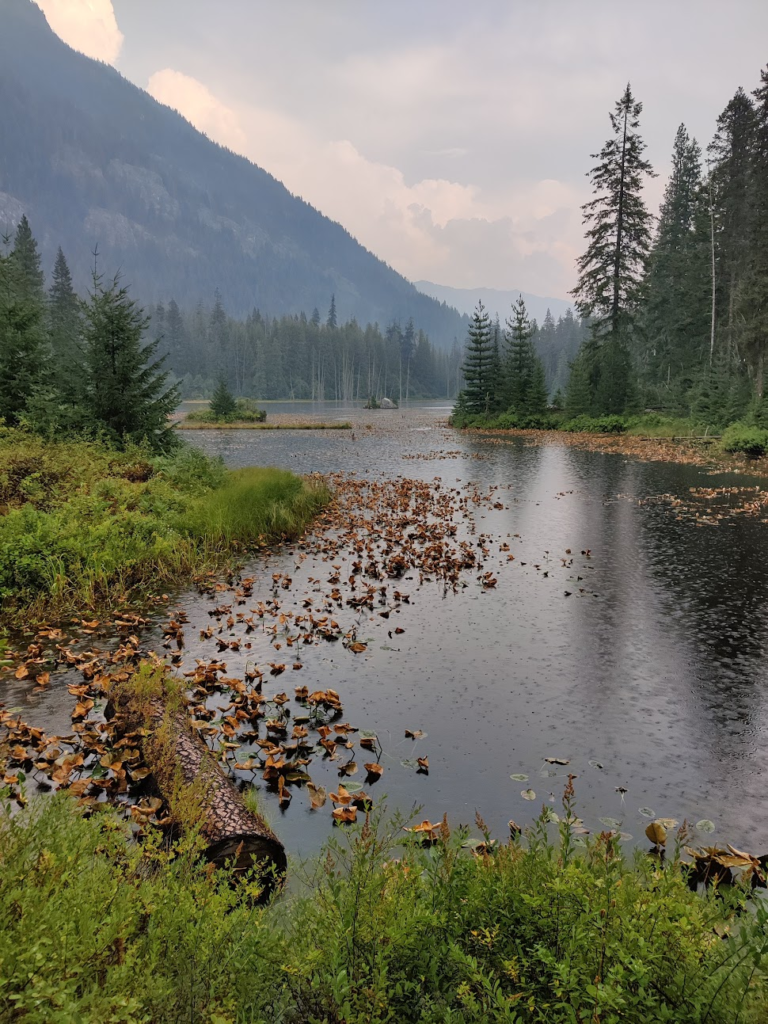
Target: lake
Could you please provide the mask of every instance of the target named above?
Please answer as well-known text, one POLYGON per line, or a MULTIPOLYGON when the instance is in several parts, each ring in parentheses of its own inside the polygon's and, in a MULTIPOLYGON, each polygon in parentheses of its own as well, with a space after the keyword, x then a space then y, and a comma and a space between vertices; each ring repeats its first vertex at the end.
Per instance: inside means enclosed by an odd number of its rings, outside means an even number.
MULTIPOLYGON (((688 499, 690 488, 756 484, 751 478, 711 473, 695 466, 639 461, 521 437, 490 438, 456 433, 445 426, 446 403, 423 403, 404 410, 370 412, 336 403, 271 403, 268 415, 287 413, 353 421, 353 431, 198 431, 185 438, 234 467, 263 463, 302 472, 341 472, 372 480, 440 478, 441 487, 466 495, 470 484, 494 500, 474 505, 459 523, 459 536, 481 539, 489 556, 455 593, 436 578, 419 585, 418 572, 396 583, 411 596, 385 620, 375 611, 339 607, 336 616, 342 629, 354 627, 367 649, 356 655, 338 643, 302 647, 303 670, 264 680, 264 694, 292 693, 295 685, 337 690, 344 705, 343 720, 379 736, 384 775, 368 792, 393 810, 472 825, 478 811, 499 840, 507 837, 509 818, 525 825, 545 803, 557 810, 568 772, 574 772, 578 808, 588 829, 600 830, 606 817, 641 843, 650 815, 715 823, 714 839, 763 853, 768 849, 768 824, 763 805, 768 765, 768 567, 765 524, 757 518, 733 514, 710 526, 669 499, 688 499), (476 577, 491 570, 498 582, 489 590, 476 577), (414 758, 428 756, 429 774, 417 774, 414 758), (568 760, 568 766, 549 764, 547 757, 568 760), (404 730, 426 733, 414 742, 404 730)), ((249 608, 273 595, 273 572, 291 576, 291 588, 278 590, 283 609, 299 614, 308 595, 319 602, 333 568, 316 552, 301 560, 298 548, 288 547, 246 567, 256 580, 249 608)), ((332 830, 330 804, 315 812, 299 787, 285 810, 264 790, 266 813, 291 854, 312 854, 332 830)), ((196 637, 212 624, 210 599, 189 591, 176 602, 188 614, 184 669, 217 653, 196 637)), ((248 665, 293 659, 284 649, 277 656, 274 637, 260 629, 249 636, 252 648, 225 655, 228 675, 241 675, 248 665)), ((336 789, 339 763, 315 758, 308 770, 317 784, 336 789)), ((42 717, 50 719, 67 694, 61 685, 40 697, 42 717)), ((359 773, 349 780, 364 782, 363 761, 376 759, 358 749, 359 773)))

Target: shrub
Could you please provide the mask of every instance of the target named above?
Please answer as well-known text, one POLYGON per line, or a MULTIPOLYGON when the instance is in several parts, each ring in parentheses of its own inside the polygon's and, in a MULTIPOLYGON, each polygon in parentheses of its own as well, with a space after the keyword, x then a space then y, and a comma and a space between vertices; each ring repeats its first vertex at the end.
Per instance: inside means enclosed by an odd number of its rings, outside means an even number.
POLYGON ((731 453, 742 453, 749 458, 756 459, 765 454, 768 449, 768 429, 747 425, 743 423, 734 423, 724 431, 721 445, 724 451, 731 453))
POLYGON ((557 843, 547 833, 554 814, 547 808, 523 841, 497 847, 484 835, 467 850, 467 831, 436 825, 428 848, 403 835, 399 822, 368 816, 363 826, 338 835, 315 865, 305 870, 298 890, 263 909, 248 906, 248 886, 231 890, 227 873, 217 876, 200 863, 194 835, 168 850, 158 830, 137 846, 111 809, 84 819, 71 799, 60 794, 16 816, 0 814, 0 1018, 35 1024, 81 1020, 127 1022, 156 1021, 363 1024, 573 1024, 578 1021, 620 1024, 754 1024, 765 1021, 768 911, 761 900, 749 905, 747 889, 701 896, 687 888, 675 847, 666 861, 622 855, 618 837, 604 832, 578 849, 569 826, 562 822, 557 843))
POLYGON ((616 434, 625 432, 627 428, 627 421, 624 417, 616 415, 609 415, 598 417, 591 417, 584 414, 568 421, 562 425, 561 429, 570 432, 580 432, 610 434, 616 434))

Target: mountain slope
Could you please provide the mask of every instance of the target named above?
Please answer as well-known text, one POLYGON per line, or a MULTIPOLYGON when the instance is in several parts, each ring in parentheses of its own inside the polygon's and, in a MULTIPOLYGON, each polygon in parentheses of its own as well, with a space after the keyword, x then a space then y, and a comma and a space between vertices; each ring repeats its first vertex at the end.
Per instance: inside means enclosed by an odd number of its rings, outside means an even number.
POLYGON ((49 269, 57 246, 62 244, 80 289, 88 284, 92 248, 100 246, 100 268, 109 273, 118 268, 144 304, 173 297, 184 307, 210 298, 217 287, 230 314, 243 316, 256 307, 270 315, 319 309, 324 316, 334 293, 340 318, 382 323, 412 317, 438 344, 449 345, 464 333, 465 321, 452 309, 421 294, 411 284, 354 240, 344 229, 295 196, 264 170, 209 140, 172 109, 164 107, 109 67, 73 51, 51 31, 40 9, 29 0, 0 0, 0 230, 11 230, 23 212, 28 215, 49 269))
POLYGON ((455 308, 463 314, 470 315, 480 299, 493 317, 498 312, 503 325, 512 305, 522 293, 530 317, 542 324, 548 307, 556 320, 568 310, 573 304, 563 299, 537 296, 529 293, 514 290, 502 290, 487 288, 469 289, 453 288, 432 283, 428 281, 416 281, 415 286, 424 293, 455 308))

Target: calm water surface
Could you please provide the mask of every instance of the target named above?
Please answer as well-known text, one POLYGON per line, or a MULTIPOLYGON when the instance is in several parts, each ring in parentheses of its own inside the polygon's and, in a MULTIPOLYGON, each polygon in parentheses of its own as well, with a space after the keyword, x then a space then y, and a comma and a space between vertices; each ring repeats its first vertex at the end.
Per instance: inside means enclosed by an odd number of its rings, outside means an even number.
MULTIPOLYGON (((441 425, 449 409, 438 403, 404 411, 369 413, 339 405, 304 405, 271 410, 313 412, 323 420, 353 418, 354 432, 195 432, 188 439, 233 467, 256 464, 281 466, 300 473, 342 471, 370 478, 409 476, 459 487, 470 481, 498 486, 502 510, 477 509, 477 530, 495 536, 487 566, 499 577, 496 590, 484 591, 469 574, 470 586, 454 595, 437 583, 402 582, 412 601, 386 622, 376 615, 360 620, 359 637, 368 641, 367 653, 356 656, 335 644, 303 648, 304 670, 265 682, 265 694, 297 685, 338 690, 344 703, 344 720, 378 733, 384 748, 384 777, 371 792, 404 811, 420 805, 422 817, 472 824, 477 809, 501 839, 511 818, 526 823, 544 802, 557 806, 567 771, 575 771, 578 803, 587 826, 598 829, 601 815, 615 818, 639 841, 647 821, 640 807, 665 817, 713 820, 716 840, 768 850, 765 790, 768 777, 768 634, 766 525, 738 515, 713 528, 676 516, 666 503, 639 504, 637 500, 663 494, 686 496, 691 487, 754 482, 682 465, 649 463, 513 438, 502 444, 454 433, 441 425), (431 773, 423 777, 400 762, 428 755, 431 773), (549 756, 570 759, 569 768, 552 768, 543 759, 549 756), (405 728, 427 732, 417 743, 403 738, 405 728), (500 540, 510 544, 514 562, 498 551, 500 540), (525 802, 520 791, 533 787, 537 801, 525 802), (570 568, 561 564, 567 548, 576 556, 570 568), (530 775, 526 784, 509 779, 516 772, 530 775), (406 632, 389 637, 396 624, 406 632)), ((330 808, 313 813, 298 791, 285 812, 266 794, 268 813, 291 853, 312 853, 331 830, 330 808)), ((281 592, 286 608, 300 610, 310 576, 326 580, 330 566, 310 558, 298 569, 295 551, 287 550, 251 566, 258 578, 253 601, 271 596, 271 573, 285 570, 295 581, 290 592, 281 592)), ((189 593, 179 600, 190 616, 188 657, 213 657, 215 651, 195 645, 199 629, 210 625, 210 601, 189 593)), ((309 769, 315 781, 334 789, 339 780, 334 765, 316 761, 309 769)), ((250 661, 277 660, 265 636, 256 633, 250 661)), ((246 656, 227 657, 229 675, 243 670, 246 656)), ((355 620, 347 609, 336 616, 345 628, 355 620)), ((40 699, 55 706, 54 690, 40 699)))

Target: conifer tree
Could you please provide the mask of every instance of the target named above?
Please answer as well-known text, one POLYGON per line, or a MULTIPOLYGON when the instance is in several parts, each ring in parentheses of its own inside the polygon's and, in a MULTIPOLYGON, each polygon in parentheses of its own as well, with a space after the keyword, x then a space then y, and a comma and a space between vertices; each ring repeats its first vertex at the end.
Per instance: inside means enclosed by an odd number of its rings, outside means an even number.
POLYGON ((752 372, 757 399, 762 400, 765 389, 765 365, 768 352, 768 66, 761 72, 761 84, 754 93, 756 102, 748 190, 747 256, 740 285, 736 296, 738 335, 741 350, 752 372))
POLYGON ((673 149, 671 174, 666 186, 646 281, 646 302, 643 321, 646 348, 643 368, 651 387, 666 387, 668 392, 674 379, 683 378, 684 387, 690 386, 691 376, 706 357, 709 331, 710 246, 708 220, 708 199, 702 183, 700 148, 682 124, 677 131, 673 149))
POLYGON ((116 443, 147 441, 153 449, 161 451, 173 447, 176 441, 169 419, 179 400, 177 388, 167 386, 168 372, 163 370, 163 359, 156 359, 158 340, 146 343, 143 339, 150 320, 120 283, 117 275, 106 288, 100 276, 94 273, 93 290, 83 308, 88 404, 93 429, 104 431, 116 443))
POLYGON ((464 378, 464 400, 467 410, 471 414, 489 413, 495 409, 498 384, 498 379, 490 318, 482 302, 478 302, 469 326, 466 352, 462 370, 464 378))
POLYGON ((46 386, 49 367, 49 354, 44 321, 45 310, 42 291, 42 277, 39 273, 39 256, 25 217, 16 236, 21 246, 18 255, 15 247, 10 253, 0 253, 0 416, 8 425, 15 425, 29 413, 32 404, 46 386))
POLYGON ((76 425, 85 399, 83 373, 82 323, 80 301, 73 288, 71 274, 63 252, 59 246, 54 267, 48 299, 48 319, 54 375, 61 402, 66 408, 70 427, 76 425))
POLYGON ((23 215, 16 230, 11 258, 16 287, 21 298, 36 304, 42 304, 44 297, 44 277, 41 265, 41 258, 26 215, 23 215))
POLYGON ((641 157, 646 147, 638 131, 642 104, 634 100, 629 83, 610 117, 613 134, 599 153, 592 156, 600 161, 589 173, 595 197, 582 207, 588 242, 587 251, 578 259, 579 280, 573 292, 581 315, 590 318, 597 335, 611 334, 615 338, 625 333, 633 318, 650 245, 651 217, 641 195, 643 176, 654 176, 651 164, 641 157))
POLYGON ((522 418, 541 415, 545 412, 547 398, 543 367, 536 353, 532 339, 534 331, 529 319, 523 298, 521 295, 513 305, 511 317, 507 320, 506 343, 506 356, 504 370, 504 402, 507 409, 522 418))
POLYGON ((736 347, 736 297, 745 268, 749 235, 750 170, 755 122, 755 112, 751 100, 740 87, 718 119, 716 133, 709 149, 712 166, 711 175, 717 251, 717 286, 718 340, 734 352, 736 347))
POLYGON ((236 399, 227 386, 226 380, 223 374, 220 374, 210 402, 210 410, 217 419, 226 419, 232 417, 236 410, 237 406, 236 399))
POLYGON ((330 329, 335 329, 337 326, 337 313, 336 308, 335 295, 332 295, 331 302, 328 313, 326 323, 326 327, 330 329))

